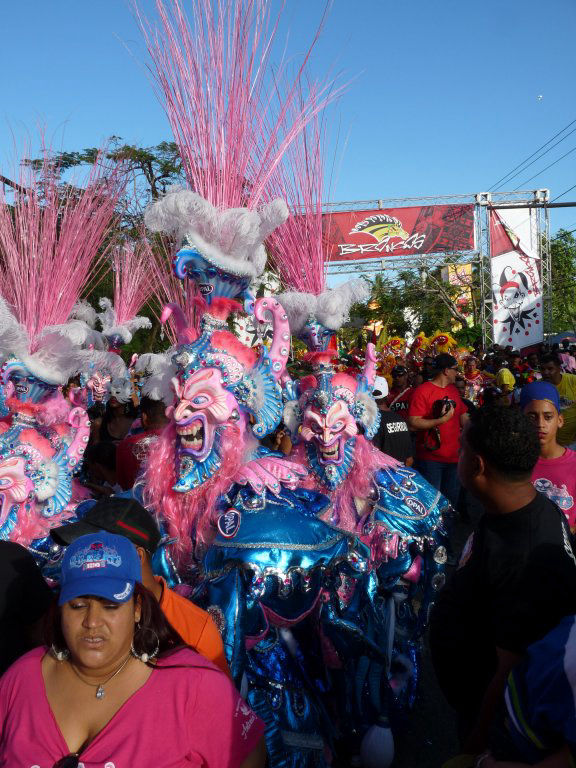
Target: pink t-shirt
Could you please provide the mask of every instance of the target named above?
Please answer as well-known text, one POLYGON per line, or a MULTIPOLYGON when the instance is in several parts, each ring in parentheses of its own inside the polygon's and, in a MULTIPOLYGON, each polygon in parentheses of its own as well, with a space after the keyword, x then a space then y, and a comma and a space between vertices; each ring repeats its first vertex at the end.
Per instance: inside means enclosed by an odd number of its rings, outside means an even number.
POLYGON ((555 459, 539 458, 532 474, 532 481, 536 489, 548 496, 565 514, 572 532, 576 531, 576 452, 567 448, 564 455, 555 459))
MULTIPOLYGON (((238 768, 255 747, 264 732, 264 725, 243 701, 226 675, 194 651, 185 648, 157 663, 164 667, 182 665, 175 669, 155 669, 145 684, 130 697, 81 755, 79 768, 238 768)), ((0 766, 7 768, 52 768, 55 762, 70 752, 57 725, 47 699, 40 663, 47 649, 36 648, 13 664, 0 680, 0 766)))

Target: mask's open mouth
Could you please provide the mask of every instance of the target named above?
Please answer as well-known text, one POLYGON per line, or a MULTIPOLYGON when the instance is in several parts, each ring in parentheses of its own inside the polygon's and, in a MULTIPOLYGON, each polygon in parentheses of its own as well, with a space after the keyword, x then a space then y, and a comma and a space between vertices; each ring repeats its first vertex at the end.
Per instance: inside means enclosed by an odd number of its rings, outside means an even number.
POLYGON ((181 445, 182 448, 195 454, 203 451, 205 443, 205 431, 203 421, 199 419, 195 419, 190 424, 176 428, 177 433, 180 437, 181 445))
POLYGON ((338 464, 342 462, 341 451, 341 440, 337 439, 335 442, 328 446, 323 446, 318 443, 318 451, 320 463, 325 464, 333 463, 334 464, 338 464))

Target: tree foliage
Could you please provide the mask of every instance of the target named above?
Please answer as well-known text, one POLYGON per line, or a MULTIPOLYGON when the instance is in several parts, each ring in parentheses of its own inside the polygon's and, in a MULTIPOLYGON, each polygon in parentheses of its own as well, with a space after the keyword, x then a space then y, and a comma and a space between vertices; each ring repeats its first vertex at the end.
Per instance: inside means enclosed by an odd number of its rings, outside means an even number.
MULTIPOLYGON (((460 334, 464 343, 471 337, 476 338, 481 334, 477 326, 479 319, 479 281, 475 271, 468 275, 458 270, 460 285, 449 284, 440 267, 430 269, 422 267, 403 270, 391 276, 380 274, 373 279, 371 297, 366 305, 356 305, 352 310, 352 315, 361 318, 365 325, 374 325, 378 328, 382 327, 388 336, 413 334, 422 330, 428 335, 439 329, 452 331, 457 324, 462 326, 460 334), (463 288, 470 288, 470 299, 463 299, 463 288), (472 316, 472 328, 468 328, 468 314, 472 316)), ((358 330, 350 329, 348 335, 353 336, 358 330)))
POLYGON ((550 241, 550 246, 552 273, 551 297, 552 301, 552 332, 559 332, 576 329, 576 239, 573 232, 560 229, 550 241))

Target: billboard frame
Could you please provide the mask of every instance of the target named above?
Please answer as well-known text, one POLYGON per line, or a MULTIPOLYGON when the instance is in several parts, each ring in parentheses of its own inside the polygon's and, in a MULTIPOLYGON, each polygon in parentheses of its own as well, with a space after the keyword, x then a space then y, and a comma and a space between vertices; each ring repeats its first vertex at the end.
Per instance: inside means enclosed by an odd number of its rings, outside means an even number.
POLYGON ((326 275, 353 275, 357 276, 388 272, 396 272, 406 269, 431 269, 469 263, 478 270, 481 297, 480 304, 480 315, 483 346, 488 347, 494 340, 489 214, 490 210, 502 208, 535 208, 543 303, 543 329, 544 335, 550 332, 552 325, 551 287, 552 279, 551 255, 549 245, 550 227, 549 212, 546 206, 549 200, 549 189, 538 189, 507 192, 486 192, 470 194, 411 198, 394 198, 327 203, 323 205, 323 214, 369 209, 376 210, 424 205, 471 204, 475 206, 474 213, 476 248, 470 251, 433 253, 404 256, 393 254, 384 258, 326 262, 326 275))

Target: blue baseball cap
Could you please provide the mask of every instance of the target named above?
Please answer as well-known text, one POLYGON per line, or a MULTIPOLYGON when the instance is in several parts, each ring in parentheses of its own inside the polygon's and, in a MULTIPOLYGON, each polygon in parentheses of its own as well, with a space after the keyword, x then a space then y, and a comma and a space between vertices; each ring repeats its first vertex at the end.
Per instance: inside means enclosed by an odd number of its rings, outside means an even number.
POLYGON ((61 588, 58 604, 62 605, 72 599, 88 595, 103 598, 112 602, 122 603, 128 601, 133 595, 135 582, 141 580, 141 563, 134 545, 125 537, 103 531, 79 537, 67 547, 61 564, 61 588))
POLYGON ((557 389, 555 385, 546 381, 535 381, 527 384, 521 389, 520 398, 520 407, 524 410, 532 401, 539 400, 545 400, 550 402, 560 414, 561 409, 560 404, 560 397, 557 389))

